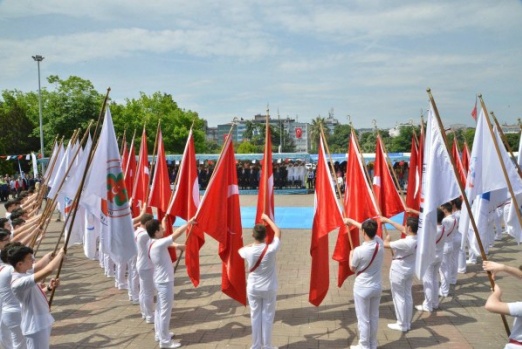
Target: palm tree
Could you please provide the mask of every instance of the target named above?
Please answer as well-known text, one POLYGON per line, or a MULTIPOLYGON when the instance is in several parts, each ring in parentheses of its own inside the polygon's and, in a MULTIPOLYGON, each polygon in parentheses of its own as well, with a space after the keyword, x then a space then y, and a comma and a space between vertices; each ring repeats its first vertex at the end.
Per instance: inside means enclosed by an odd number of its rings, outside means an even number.
POLYGON ((325 118, 324 118, 319 115, 319 116, 312 120, 312 124, 311 124, 309 133, 311 141, 312 149, 313 150, 317 151, 320 137, 321 133, 321 128, 324 130, 326 127, 325 122, 325 118))

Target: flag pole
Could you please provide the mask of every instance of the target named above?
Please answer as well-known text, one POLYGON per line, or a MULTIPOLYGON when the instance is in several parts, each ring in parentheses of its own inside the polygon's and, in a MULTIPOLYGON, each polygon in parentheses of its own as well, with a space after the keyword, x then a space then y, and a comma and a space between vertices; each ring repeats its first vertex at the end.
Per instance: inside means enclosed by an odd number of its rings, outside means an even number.
MULTIPOLYGON (((73 227, 76 216, 78 210, 79 202, 83 189, 84 184, 93 159, 96 148, 98 132, 99 127, 103 118, 106 107, 111 89, 110 90, 110 86, 107 91, 99 114, 93 139, 93 144, 91 147, 89 155, 85 169, 81 181, 74 199, 72 204, 73 208, 71 213, 72 217, 71 224, 70 226, 73 227), (96 144, 94 140, 96 136, 96 144)), ((67 247, 71 234, 68 234, 65 239, 64 245, 63 247, 65 256, 67 253, 67 247)), ((49 308, 51 308, 56 288, 53 288, 50 295, 49 302, 49 308)), ((61 270, 63 265, 64 259, 62 259, 60 263, 57 271, 56 278, 59 278, 61 270)), ((62 236, 65 229, 65 223, 62 232, 62 236)))
MULTIPOLYGON (((324 145, 328 154, 330 168, 331 172, 335 175, 335 168, 334 170, 332 159, 326 139, 322 125, 321 123, 320 126, 320 137, 322 138, 323 142, 324 145)), ((335 177, 335 180, 336 190, 339 197, 339 200, 342 200, 342 195, 340 187, 338 182, 337 181, 337 177, 335 177)), ((350 245, 350 249, 352 250, 356 247, 353 244, 353 242, 352 237, 350 233, 350 229, 347 229, 347 233, 349 240, 350 245)), ((346 218, 346 208, 345 210, 344 204, 341 204, 343 216, 343 219, 346 218)))
MULTIPOLYGON (((269 126, 269 118, 270 116, 268 103, 267 106, 267 113, 265 123, 265 148, 268 143, 267 140, 268 140, 269 126)), ((267 214, 264 211, 266 207, 266 201, 267 189, 265 185, 265 189, 262 194, 263 213, 267 214)), ((265 151, 263 162, 263 166, 262 171, 267 171, 268 165, 268 160, 266 156, 266 152, 265 151)))
POLYGON ((124 144, 126 144, 126 128, 125 126, 124 131, 122 136, 122 140, 120 148, 121 150, 120 156, 124 155, 123 154, 124 144))
MULTIPOLYGON (((482 243, 474 217, 472 213, 471 206, 465 192, 463 184, 460 180, 459 176, 456 175, 457 171, 456 165, 454 160, 451 154, 448 149, 448 145, 446 136, 439 113, 430 89, 428 87, 427 91, 433 110, 441 135, 443 139, 446 150, 448 152, 450 161, 455 175, 457 184, 461 193, 462 198, 467 210, 469 214, 470 222, 473 228, 474 233, 477 240, 483 261, 487 261, 487 257, 482 243)), ((505 315, 501 314, 502 322, 509 337, 510 331, 505 315)), ((492 289, 494 288, 495 284, 492 274, 489 270, 487 273, 490 284, 492 289)))

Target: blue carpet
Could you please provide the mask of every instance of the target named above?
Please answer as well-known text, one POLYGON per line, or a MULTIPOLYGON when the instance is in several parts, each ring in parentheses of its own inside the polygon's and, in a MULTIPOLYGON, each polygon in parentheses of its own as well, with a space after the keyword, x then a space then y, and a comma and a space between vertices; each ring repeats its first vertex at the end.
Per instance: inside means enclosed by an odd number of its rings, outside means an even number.
MULTIPOLYGON (((314 209, 313 207, 275 207, 275 223, 282 229, 300 229, 311 230, 313 221, 314 209)), ((242 225, 244 229, 251 227, 253 228, 256 211, 256 207, 241 207, 241 213, 242 225)), ((391 218, 394 221, 402 225, 403 215, 402 213, 391 218)), ((175 224, 177 226, 183 224, 184 220, 177 218, 175 224)), ((386 224, 386 228, 391 230, 394 229, 391 225, 386 224)))

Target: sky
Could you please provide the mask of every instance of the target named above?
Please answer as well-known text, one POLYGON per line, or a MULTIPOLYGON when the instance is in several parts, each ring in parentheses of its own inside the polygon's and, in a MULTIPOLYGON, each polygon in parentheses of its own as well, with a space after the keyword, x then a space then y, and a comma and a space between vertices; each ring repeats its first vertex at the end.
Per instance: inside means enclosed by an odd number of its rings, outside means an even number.
POLYGON ((50 75, 57 75, 64 79, 73 75, 89 80, 101 94, 111 87, 111 99, 120 102, 158 91, 170 94, 181 108, 195 111, 212 126, 229 122, 235 117, 251 118, 256 114, 265 114, 269 104, 271 117, 296 118, 300 122, 309 122, 318 116, 327 117, 330 110, 341 123, 351 121, 356 128, 372 127, 373 119, 380 128, 394 127, 397 123, 418 122, 428 106, 427 87, 431 89, 444 125, 474 123, 470 115, 478 93, 482 95, 489 111, 493 111, 501 123, 515 124, 522 115, 522 0, 433 1, 414 0, 347 0, 301 1, 252 0, 188 1, 166 0, 99 0, 79 1, 47 0, 0 0, 0 90, 38 91, 37 63, 30 56, 39 55, 46 57, 41 64, 42 88, 52 88, 45 79, 50 75))

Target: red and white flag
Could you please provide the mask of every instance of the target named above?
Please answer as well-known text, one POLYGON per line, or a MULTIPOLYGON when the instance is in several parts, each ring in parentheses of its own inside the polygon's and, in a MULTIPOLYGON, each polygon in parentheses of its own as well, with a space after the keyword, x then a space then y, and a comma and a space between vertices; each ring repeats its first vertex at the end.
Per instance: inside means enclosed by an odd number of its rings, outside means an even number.
POLYGON ((391 174, 390 171, 382 143, 380 135, 377 138, 375 163, 374 167, 373 190, 379 208, 382 216, 389 218, 405 211, 404 205, 391 174))
POLYGON ((456 138, 454 138, 452 148, 452 156, 455 162, 457 168, 458 174, 459 179, 464 186, 466 182, 467 173, 464 168, 460 155, 460 153, 458 147, 458 142, 456 138))
POLYGON ((408 184, 406 198, 406 206, 415 210, 419 211, 420 207, 421 187, 420 177, 420 173, 422 165, 419 161, 419 147, 417 143, 417 138, 414 132, 412 136, 412 143, 410 153, 409 171, 408 178, 408 184))
POLYGON ((135 176, 137 165, 135 153, 134 140, 133 136, 129 149, 127 153, 128 156, 126 166, 122 168, 124 172, 124 176, 129 198, 133 198, 133 189, 135 176))
MULTIPOLYGON (((166 159, 161 129, 158 128, 158 133, 157 140, 158 148, 153 179, 148 200, 148 206, 157 208, 158 219, 163 220, 167 211, 172 191, 170 187, 170 179, 166 159)), ((166 226, 165 236, 169 236, 173 234, 172 224, 168 219, 166 226)), ((169 247, 169 253, 172 261, 174 262, 177 258, 176 252, 175 248, 169 247)))
POLYGON ((120 155, 109 108, 107 107, 104 121, 94 156, 91 163, 96 165, 90 167, 90 173, 85 183, 82 201, 86 201, 86 206, 90 208, 91 212, 96 212, 101 222, 105 236, 105 249, 115 262, 122 263, 127 261, 138 252, 134 238, 134 232, 127 193, 123 176, 121 165, 120 155), (100 198, 104 204, 100 210, 100 198))
POLYGON ((328 234, 332 231, 344 225, 343 221, 341 208, 337 200, 332 177, 328 166, 325 149, 322 136, 320 139, 318 154, 318 160, 316 170, 315 195, 314 203, 315 209, 313 222, 310 252, 312 260, 309 296, 309 302, 315 306, 319 306, 327 294, 329 287, 329 259, 328 234))
MULTIPOLYGON (((344 201, 344 205, 346 216, 360 222, 370 218, 378 216, 379 212, 367 179, 361 154, 358 147, 355 133, 352 128, 350 140, 349 152, 346 175, 346 187, 344 201)), ((333 259, 339 262, 338 281, 338 287, 341 287, 347 277, 353 274, 349 267, 349 252, 360 244, 359 237, 359 229, 350 226, 349 233, 354 246, 350 246, 347 230, 347 228, 343 225, 339 232, 333 256, 333 259)))
MULTIPOLYGON (((272 158, 272 146, 270 128, 267 121, 265 136, 265 147, 262 162, 261 174, 260 178, 255 223, 262 223, 261 216, 264 213, 270 217, 275 222, 274 211, 274 184, 272 158)), ((274 234, 273 230, 267 225, 267 244, 272 241, 274 234)))
POLYGON ((196 215, 197 226, 192 227, 207 233, 219 242, 219 255, 222 261, 222 291, 230 297, 246 306, 246 285, 244 261, 237 251, 243 246, 239 191, 237 181, 236 162, 231 137, 227 137, 221 154, 196 215))
POLYGON ((133 187, 132 208, 133 216, 138 216, 141 211, 141 207, 143 203, 147 202, 149 192, 150 178, 150 173, 148 159, 148 152, 146 132, 145 127, 143 129, 140 148, 139 158, 139 162, 137 165, 137 169, 133 187))
MULTIPOLYGON (((193 134, 191 129, 188 136, 187 141, 179 169, 176 185, 167 213, 173 217, 179 217, 187 221, 195 216, 197 210, 200 203, 198 175, 193 134)), ((195 287, 199 286, 200 278, 199 252, 205 241, 203 230, 191 228, 190 232, 187 232, 188 237, 186 242, 185 257, 185 261, 188 275, 195 287)))

